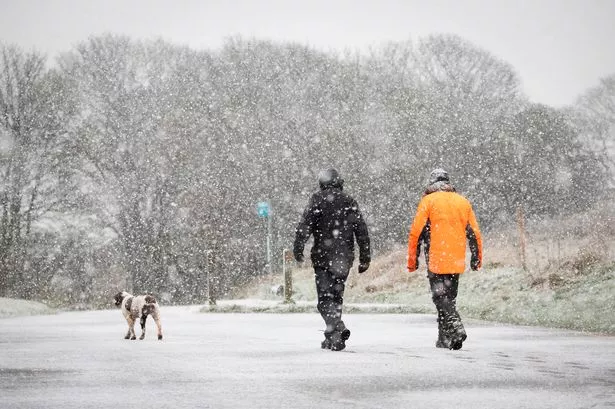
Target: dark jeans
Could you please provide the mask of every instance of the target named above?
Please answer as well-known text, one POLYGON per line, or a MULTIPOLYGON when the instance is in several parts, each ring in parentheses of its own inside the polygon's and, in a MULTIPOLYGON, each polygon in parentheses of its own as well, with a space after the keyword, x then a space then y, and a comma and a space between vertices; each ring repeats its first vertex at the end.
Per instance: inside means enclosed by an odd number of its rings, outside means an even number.
POLYGON ((329 336, 335 331, 342 331, 347 328, 341 318, 342 314, 343 297, 344 293, 346 280, 349 274, 350 266, 345 263, 338 263, 328 267, 314 267, 316 287, 318 295, 318 302, 317 306, 318 310, 326 324, 325 336, 329 336))
POLYGON ((432 295, 432 299, 436 307, 438 314, 438 325, 440 330, 445 332, 445 334, 450 334, 463 328, 460 317, 456 308, 456 299, 458 291, 459 279, 459 274, 436 274, 428 272, 427 276, 429 280, 432 295))

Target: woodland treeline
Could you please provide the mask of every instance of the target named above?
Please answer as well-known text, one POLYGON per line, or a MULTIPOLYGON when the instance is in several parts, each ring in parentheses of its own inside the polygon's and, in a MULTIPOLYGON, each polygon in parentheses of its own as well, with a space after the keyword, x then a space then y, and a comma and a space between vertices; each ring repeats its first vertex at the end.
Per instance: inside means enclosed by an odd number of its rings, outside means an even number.
POLYGON ((558 108, 530 102, 522 91, 521 81, 513 66, 457 36, 439 35, 382 46, 367 53, 330 54, 300 45, 231 37, 217 50, 196 50, 158 40, 142 41, 110 34, 90 38, 54 59, 7 44, 0 44, 0 296, 54 301, 68 305, 104 304, 117 289, 153 293, 172 303, 198 302, 228 296, 248 280, 265 272, 265 221, 256 214, 256 203, 270 201, 274 270, 278 270, 283 248, 290 246, 296 225, 321 169, 335 166, 346 180, 345 188, 357 199, 367 219, 376 256, 406 241, 408 225, 432 168, 447 168, 457 189, 473 201, 481 226, 485 232, 513 222, 520 207, 528 217, 548 217, 580 212, 612 194, 615 110, 615 74, 580 96, 574 107, 558 108))

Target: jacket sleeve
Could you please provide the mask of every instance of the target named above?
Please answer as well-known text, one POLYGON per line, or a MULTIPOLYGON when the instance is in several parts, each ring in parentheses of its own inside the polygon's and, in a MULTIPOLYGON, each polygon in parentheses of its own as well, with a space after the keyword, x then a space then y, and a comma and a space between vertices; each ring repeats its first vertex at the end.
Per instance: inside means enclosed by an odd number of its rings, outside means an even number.
POLYGON ((477 220, 472 208, 470 207, 469 213, 468 224, 466 228, 466 236, 468 240, 471 254, 471 266, 472 270, 478 270, 482 265, 482 239, 477 220))
POLYGON ((302 261, 303 259, 304 247, 309 238, 312 233, 318 214, 318 207, 315 199, 313 195, 303 213, 302 219, 296 227, 294 244, 293 245, 293 252, 294 256, 297 261, 302 261))
POLYGON ((407 266, 408 271, 412 272, 418 268, 419 244, 419 239, 429 218, 429 212, 426 197, 425 197, 418 203, 417 211, 409 231, 408 245, 407 266))
POLYGON ((366 264, 371 262, 370 240, 367 225, 356 201, 353 201, 351 209, 351 213, 352 217, 351 220, 355 237, 359 248, 359 262, 362 264, 366 264))

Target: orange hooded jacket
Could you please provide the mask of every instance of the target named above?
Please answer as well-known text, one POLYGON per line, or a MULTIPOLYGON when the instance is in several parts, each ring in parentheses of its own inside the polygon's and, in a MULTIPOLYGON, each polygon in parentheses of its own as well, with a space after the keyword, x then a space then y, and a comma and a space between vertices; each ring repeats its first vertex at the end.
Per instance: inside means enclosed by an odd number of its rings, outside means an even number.
POLYGON ((460 194, 449 191, 437 191, 425 195, 418 204, 417 211, 409 233, 407 270, 411 272, 417 270, 421 242, 424 246, 426 263, 429 271, 436 274, 456 274, 463 273, 465 269, 466 245, 466 239, 468 239, 471 252, 471 269, 476 270, 482 266, 482 240, 477 221, 470 202, 460 194))

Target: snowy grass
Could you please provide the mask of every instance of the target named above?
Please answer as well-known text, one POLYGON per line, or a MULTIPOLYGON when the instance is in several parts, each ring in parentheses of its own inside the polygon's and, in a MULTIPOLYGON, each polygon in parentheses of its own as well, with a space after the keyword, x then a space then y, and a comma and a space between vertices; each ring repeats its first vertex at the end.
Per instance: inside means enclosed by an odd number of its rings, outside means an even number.
POLYGON ((459 305, 461 313, 474 318, 509 323, 564 328, 593 332, 615 334, 615 270, 615 266, 608 268, 597 268, 583 275, 551 273, 545 276, 536 276, 519 269, 502 268, 488 271, 468 273, 460 283, 460 294, 459 305), (489 278, 478 278, 483 273, 490 274, 489 278))
POLYGON ((0 297, 0 318, 5 318, 9 317, 33 315, 54 314, 55 311, 44 304, 39 302, 7 298, 0 297))
MULTIPOLYGON (((509 267, 498 267, 463 273, 460 281, 458 307, 463 317, 505 323, 562 328, 609 334, 615 333, 615 268, 596 269, 583 275, 569 275, 562 277, 551 273, 543 277, 534 275, 519 268, 509 267)), ((377 288, 383 281, 379 278, 371 280, 367 275, 350 280, 354 285, 345 291, 345 313, 420 313, 435 314, 427 279, 423 270, 411 274, 402 272, 406 277, 383 288, 377 288)), ((293 296, 295 304, 285 304, 273 294, 266 294, 263 284, 255 294, 261 294, 262 298, 220 301, 216 307, 203 307, 202 312, 275 312, 280 313, 303 312, 317 312, 314 290, 306 290, 314 286, 312 277, 305 278, 305 272, 301 272, 295 279, 294 286, 302 289, 293 296)))

